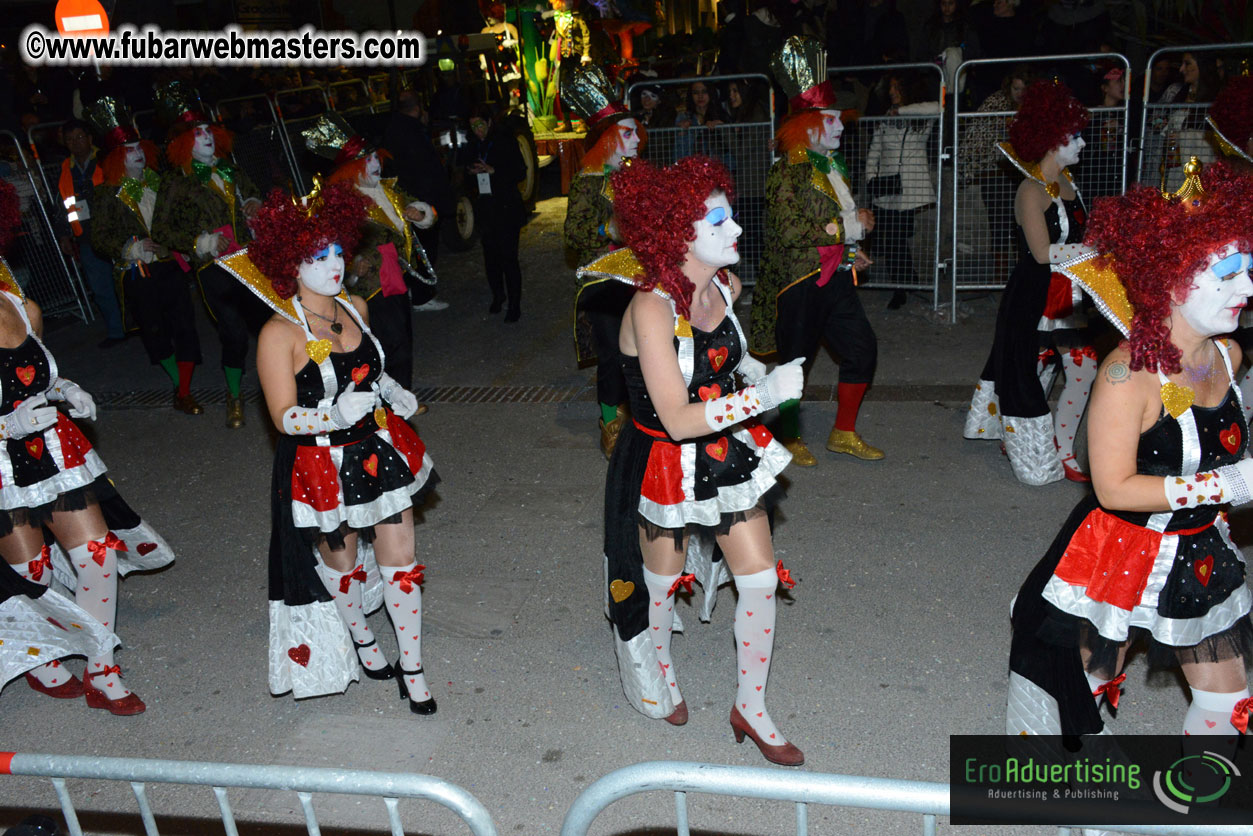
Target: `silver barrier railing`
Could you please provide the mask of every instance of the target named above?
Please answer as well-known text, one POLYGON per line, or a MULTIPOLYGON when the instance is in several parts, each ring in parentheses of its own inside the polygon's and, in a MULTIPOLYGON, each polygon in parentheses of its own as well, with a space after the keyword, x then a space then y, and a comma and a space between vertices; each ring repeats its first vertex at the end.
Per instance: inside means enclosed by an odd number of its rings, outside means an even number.
POLYGON ((276 91, 274 95, 274 104, 281 130, 294 166, 295 181, 300 194, 306 193, 311 189, 313 171, 307 168, 306 162, 308 157, 300 131, 309 126, 324 112, 332 110, 331 104, 324 89, 318 86, 307 86, 298 88, 276 91), (284 107, 284 101, 297 96, 319 99, 321 107, 314 107, 312 113, 293 112, 292 106, 284 107))
MULTIPOLYGON (((933 310, 940 306, 941 237, 941 192, 946 158, 940 138, 944 121, 943 70, 932 62, 831 67, 828 74, 840 96, 857 96, 857 87, 864 89, 866 97, 879 96, 874 110, 891 108, 890 87, 897 86, 905 112, 892 115, 863 115, 845 127, 840 149, 849 168, 857 207, 870 208, 875 214, 875 227, 863 243, 874 265, 858 274, 861 286, 930 293, 933 310), (900 192, 892 195, 872 195, 874 178, 900 176, 900 192)), ((860 110, 866 110, 861 101, 853 100, 860 110)))
POLYGON ((1193 155, 1204 163, 1217 159, 1221 154, 1213 143, 1211 133, 1205 120, 1211 103, 1218 90, 1218 78, 1206 79, 1206 67, 1198 67, 1198 87, 1191 91, 1185 81, 1163 90, 1162 95, 1171 101, 1151 101, 1151 73, 1154 65, 1173 56, 1180 63, 1185 55, 1202 56, 1205 65, 1226 55, 1253 54, 1253 42, 1230 43, 1161 48, 1151 55, 1146 65, 1142 95, 1142 109, 1140 129, 1141 144, 1137 181, 1174 191, 1183 181, 1182 165, 1193 155), (1206 90, 1207 82, 1216 88, 1206 90))
POLYGON ((231 129, 234 135, 232 153, 235 163, 243 168, 264 196, 275 186, 290 188, 298 179, 298 167, 270 95, 262 93, 223 99, 218 102, 213 111, 216 119, 231 129))
POLYGON ((22 291, 38 302, 46 316, 68 313, 88 323, 94 317, 88 294, 74 259, 66 257, 60 246, 59 229, 49 212, 59 210, 64 216, 64 210, 59 200, 50 208, 43 190, 47 188, 46 177, 37 181, 33 170, 39 164, 27 156, 17 135, 8 130, 0 132, 0 137, 12 143, 16 158, 16 169, 5 176, 17 191, 21 212, 20 234, 8 254, 8 262, 22 291))
POLYGON ((738 249, 741 260, 734 270, 746 287, 755 284, 759 262, 764 251, 765 183, 773 158, 772 150, 774 101, 772 85, 765 75, 758 74, 737 75, 648 80, 631 85, 627 92, 627 102, 633 101, 637 88, 656 85, 663 86, 663 94, 675 99, 694 83, 704 84, 716 91, 714 100, 726 109, 725 89, 732 83, 752 85, 761 106, 760 121, 727 123, 714 127, 696 125, 688 126, 647 127, 648 141, 641 154, 652 163, 665 165, 687 156, 702 154, 718 159, 726 165, 732 176, 736 191, 735 207, 742 232, 738 249))
POLYGON ((403 836, 404 830, 398 804, 400 799, 420 799, 438 803, 460 817, 474 836, 496 836, 496 828, 487 809, 469 792, 444 780, 422 774, 308 767, 12 753, 0 753, 0 775, 46 777, 53 784, 70 836, 82 836, 83 831, 66 782, 66 778, 129 782, 146 836, 160 836, 147 789, 148 783, 211 786, 227 836, 239 836, 227 789, 258 789, 294 792, 298 798, 309 836, 319 836, 322 829, 313 806, 313 793, 379 797, 386 810, 390 831, 395 836, 403 836))
POLYGON ((638 793, 657 791, 673 791, 678 836, 690 836, 687 808, 687 794, 697 793, 791 802, 795 804, 796 834, 804 836, 808 833, 808 805, 813 804, 904 812, 922 815, 923 836, 936 836, 936 817, 950 813, 949 784, 902 780, 684 762, 647 762, 619 769, 597 780, 582 792, 567 811, 560 836, 584 836, 600 813, 613 802, 638 793))
MULTIPOLYGON (((993 108, 962 112, 958 96, 950 136, 954 163, 952 181, 944 181, 951 234, 946 258, 950 264, 952 306, 950 322, 956 323, 959 290, 998 290, 1004 287, 1018 257, 1014 234, 1013 198, 1023 175, 1012 169, 995 148, 997 142, 1008 139, 1008 126, 1014 111, 993 108)), ((1090 108, 1092 117, 1085 134, 1087 145, 1079 163, 1070 169, 1088 209, 1095 197, 1120 193, 1125 190, 1128 143, 1128 101, 1125 95, 1121 106, 1090 108)), ((955 74, 959 89, 972 68, 1001 67, 1008 71, 1023 65, 1033 69, 1037 75, 1047 77, 1055 70, 1081 64, 1114 64, 1124 70, 1124 89, 1130 89, 1130 66, 1125 56, 1113 52, 1004 59, 976 59, 961 63, 955 74)))

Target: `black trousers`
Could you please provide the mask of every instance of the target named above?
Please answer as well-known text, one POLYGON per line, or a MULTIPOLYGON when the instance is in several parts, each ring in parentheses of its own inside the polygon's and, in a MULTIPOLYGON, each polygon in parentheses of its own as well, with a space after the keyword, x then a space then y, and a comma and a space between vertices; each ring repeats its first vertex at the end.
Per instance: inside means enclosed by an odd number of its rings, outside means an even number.
POLYGON ((139 327, 142 342, 151 362, 155 364, 173 354, 178 362, 202 363, 201 350, 195 323, 187 276, 173 260, 146 264, 147 276, 134 266, 123 275, 124 300, 139 327))
POLYGON ((583 292, 590 295, 582 304, 592 328, 592 335, 597 355, 597 397, 599 402, 608 405, 625 404, 628 399, 626 383, 622 369, 619 342, 623 314, 634 293, 634 289, 620 282, 609 280, 583 292))
POLYGON ((366 301, 370 328, 381 345, 385 355, 385 371, 404 388, 412 390, 413 364, 413 341, 412 314, 408 294, 385 296, 381 291, 366 301))
POLYGON ((811 361, 823 340, 840 358, 839 382, 855 384, 872 382, 877 361, 877 340, 854 286, 851 271, 836 271, 824 287, 817 286, 818 273, 796 283, 780 294, 777 301, 776 342, 780 364, 801 357, 811 361))
POLYGON ((222 367, 244 369, 250 336, 257 333, 273 312, 229 273, 217 265, 212 263, 197 272, 205 301, 215 322, 222 348, 222 367))
POLYGON ((913 285, 918 283, 918 277, 913 264, 911 245, 915 230, 915 210, 911 209, 900 211, 876 207, 874 236, 870 253, 875 263, 871 271, 876 282, 913 285))
POLYGON ((484 221, 481 240, 487 281, 493 300, 507 299, 509 311, 520 310, 521 274, 519 259, 519 242, 521 226, 515 219, 486 217, 484 221))

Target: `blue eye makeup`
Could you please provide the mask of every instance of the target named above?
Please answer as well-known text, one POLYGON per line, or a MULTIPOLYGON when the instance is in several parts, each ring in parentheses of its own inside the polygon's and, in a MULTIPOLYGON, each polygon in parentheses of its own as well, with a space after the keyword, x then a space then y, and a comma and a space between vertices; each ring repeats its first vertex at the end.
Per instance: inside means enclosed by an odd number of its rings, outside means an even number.
POLYGON ((1242 253, 1235 253, 1222 259, 1210 268, 1212 273, 1220 279, 1225 279, 1239 272, 1248 265, 1248 254, 1242 253))
POLYGON ((724 207, 718 206, 710 210, 705 217, 706 221, 715 226, 720 225, 731 216, 724 207))
POLYGON ((334 243, 318 251, 311 256, 311 260, 323 260, 333 255, 338 255, 342 254, 342 247, 336 243, 334 243))

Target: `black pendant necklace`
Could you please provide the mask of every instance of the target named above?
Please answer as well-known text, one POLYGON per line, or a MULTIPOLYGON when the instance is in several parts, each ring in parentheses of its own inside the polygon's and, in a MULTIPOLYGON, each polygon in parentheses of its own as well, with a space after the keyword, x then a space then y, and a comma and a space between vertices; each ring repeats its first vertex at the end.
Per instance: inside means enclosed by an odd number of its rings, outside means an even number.
POLYGON ((324 321, 329 323, 329 328, 333 334, 338 335, 342 333, 343 329, 342 323, 338 322, 338 316, 339 306, 332 300, 334 312, 333 318, 326 317, 304 306, 302 299, 298 297, 302 307, 306 312, 324 321))

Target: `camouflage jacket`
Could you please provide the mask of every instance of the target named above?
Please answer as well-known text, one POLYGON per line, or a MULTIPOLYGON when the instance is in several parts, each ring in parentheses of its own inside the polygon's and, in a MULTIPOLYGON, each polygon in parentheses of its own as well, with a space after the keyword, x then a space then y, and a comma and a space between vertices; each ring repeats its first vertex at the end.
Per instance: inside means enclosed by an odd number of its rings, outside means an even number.
POLYGON ((398 229, 383 208, 367 195, 368 213, 361 230, 361 238, 352 259, 352 264, 358 269, 357 278, 350 288, 351 292, 368 300, 381 291, 380 273, 382 258, 378 248, 389 243, 393 244, 399 258, 410 264, 414 263, 414 233, 412 225, 404 218, 404 209, 415 200, 397 187, 395 177, 379 181, 384 193, 401 220, 402 228, 398 229))
POLYGON ((810 161, 802 147, 775 161, 768 175, 766 185, 766 211, 764 249, 758 280, 753 293, 751 329, 749 337, 750 351, 767 355, 775 350, 776 301, 778 296, 790 286, 820 272, 820 258, 818 247, 845 243, 845 223, 841 216, 842 207, 827 176, 810 161), (826 225, 836 223, 837 235, 826 233, 826 225))
POLYGON ((605 231, 613 217, 612 193, 606 173, 579 173, 574 179, 569 192, 567 214, 564 226, 565 244, 576 252, 578 266, 584 266, 608 251, 612 241, 605 231))
MULTIPOLYGON (((92 246, 95 252, 116 262, 123 262, 123 251, 132 239, 141 239, 153 237, 150 229, 146 228, 138 202, 142 197, 142 186, 138 189, 104 183, 96 187, 92 200, 92 219, 91 230, 92 246)), ((160 195, 160 177, 151 169, 145 169, 144 185, 151 187, 160 195)), ((153 218, 154 224, 159 209, 159 203, 153 207, 153 218)))
POLYGON ((211 261, 211 257, 195 255, 195 240, 200 234, 214 231, 224 226, 231 226, 238 244, 243 247, 251 238, 243 213, 242 203, 262 196, 245 172, 220 159, 215 165, 220 177, 224 174, 232 179, 225 194, 210 179, 204 182, 195 174, 174 169, 163 176, 151 230, 154 241, 181 253, 203 266, 211 261))

